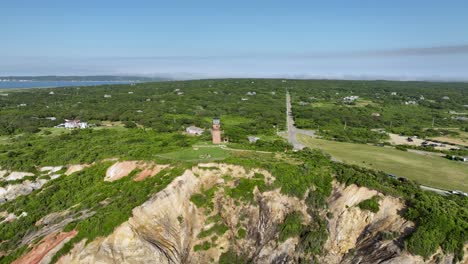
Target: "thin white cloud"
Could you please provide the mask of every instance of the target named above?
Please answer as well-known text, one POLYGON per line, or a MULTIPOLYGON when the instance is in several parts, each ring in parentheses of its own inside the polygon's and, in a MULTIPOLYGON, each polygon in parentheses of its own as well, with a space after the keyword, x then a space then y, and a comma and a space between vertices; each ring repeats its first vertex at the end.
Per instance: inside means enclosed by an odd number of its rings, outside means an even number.
POLYGON ((159 75, 182 79, 236 77, 279 77, 312 78, 366 79, 437 80, 468 80, 468 45, 367 51, 325 53, 289 54, 246 54, 199 56, 158 56, 136 57, 115 56, 111 57, 84 57, 76 58, 54 57, 4 57, 0 62, 0 76, 11 75, 95 75, 99 74, 150 75, 159 75))

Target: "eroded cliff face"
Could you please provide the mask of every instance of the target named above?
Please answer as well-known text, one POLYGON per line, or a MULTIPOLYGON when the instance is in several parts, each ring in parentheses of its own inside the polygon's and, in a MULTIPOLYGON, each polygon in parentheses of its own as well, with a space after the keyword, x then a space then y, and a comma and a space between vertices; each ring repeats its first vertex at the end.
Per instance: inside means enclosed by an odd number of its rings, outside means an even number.
MULTIPOLYGON (((218 262, 221 255, 229 250, 237 255, 254 263, 297 263, 300 258, 307 259, 308 255, 301 251, 301 238, 291 237, 281 242, 278 238, 278 225, 282 223, 287 215, 293 212, 300 213, 304 226, 317 220, 309 213, 305 200, 284 195, 278 190, 260 192, 256 186, 253 192, 253 199, 235 199, 226 192, 238 184, 242 178, 260 180, 267 184, 274 182, 274 178, 269 172, 259 169, 247 170, 239 166, 224 164, 210 163, 197 165, 186 171, 172 182, 163 190, 151 197, 148 201, 134 209, 132 217, 122 224, 110 236, 98 238, 88 243, 84 240, 76 244, 68 254, 60 258, 58 263, 209 263, 218 262), (211 193, 203 204, 195 205, 190 198, 195 194, 211 193)), ((400 217, 405 208, 402 201, 396 198, 385 196, 373 190, 353 185, 347 187, 334 182, 332 194, 327 201, 328 207, 327 221, 329 234, 321 255, 317 260, 321 263, 435 263, 436 259, 445 263, 451 263, 452 256, 440 253, 425 261, 421 257, 412 255, 404 250, 402 244, 403 237, 414 228, 414 224, 400 217), (374 213, 358 208, 359 203, 376 195, 380 196, 378 212, 374 213)), ((47 263, 48 258, 43 258, 41 263, 47 263)), ((325 210, 317 214, 325 215, 325 210)))
POLYGON ((283 221, 285 216, 292 211, 302 212, 306 221, 312 221, 307 213, 304 201, 282 195, 278 190, 262 193, 254 189, 256 201, 255 205, 245 202, 239 202, 225 195, 221 187, 232 185, 235 180, 244 177, 251 178, 256 173, 262 173, 266 182, 275 180, 268 172, 259 170, 252 170, 248 172, 243 168, 238 166, 212 163, 200 165, 187 170, 164 189, 142 205, 133 210, 133 216, 114 231, 110 236, 97 239, 87 244, 83 241, 75 245, 72 251, 60 259, 58 263, 208 263, 218 260, 221 254, 231 247, 243 255, 247 255, 258 263, 270 263, 293 254, 298 240, 293 238, 281 243, 276 242, 276 226, 283 221), (212 208, 198 208, 190 201, 190 197, 194 194, 215 187, 219 187, 212 200, 213 204, 212 208), (214 233, 208 236, 200 236, 201 232, 209 230, 219 224, 226 226, 228 231, 221 233, 214 233), (201 245, 209 240, 211 247, 206 250, 194 250, 195 245, 201 245), (239 228, 245 228, 247 234, 242 239, 237 236, 239 228), (210 220, 218 216, 221 222, 214 222, 210 220), (224 175, 230 175, 233 179, 225 180, 224 175))
MULTIPOLYGON (((324 246, 324 254, 319 260, 324 263, 383 263, 387 264, 418 263, 453 263, 453 254, 446 255, 440 250, 427 260, 411 254, 404 249, 403 238, 411 232, 415 226, 412 222, 406 220, 401 216, 405 209, 405 205, 400 199, 383 195, 374 190, 354 185, 347 186, 334 182, 332 194, 327 201, 331 215, 328 221, 329 237, 324 246), (366 210, 361 210, 357 205, 361 202, 379 195, 379 210, 376 214, 366 210)), ((468 259, 465 253, 465 259, 461 263, 467 263, 468 259)))

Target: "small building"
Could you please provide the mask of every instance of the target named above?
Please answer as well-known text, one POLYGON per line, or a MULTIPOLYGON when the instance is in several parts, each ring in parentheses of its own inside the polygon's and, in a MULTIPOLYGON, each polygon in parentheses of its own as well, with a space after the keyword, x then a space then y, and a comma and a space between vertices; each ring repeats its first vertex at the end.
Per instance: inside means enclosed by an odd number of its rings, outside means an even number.
POLYGON ((54 91, 52 91, 48 93, 50 94, 48 95, 54 95, 55 94, 54 91))
POLYGON ((75 120, 71 120, 65 119, 65 124, 64 122, 63 127, 67 128, 68 129, 75 129, 75 128, 79 129, 83 129, 88 128, 88 124, 87 122, 83 122, 77 119, 75 120))
POLYGON ((256 95, 256 94, 255 90, 254 92, 250 92, 250 91, 245 94, 251 96, 256 95))
POLYGON ((392 97, 393 96, 396 96, 398 94, 395 92, 391 92, 392 97))
POLYGON ((22 107, 24 107, 28 105, 24 103, 23 103, 22 103, 17 106, 22 107))
POLYGON ((371 116, 376 117, 380 117, 381 116, 380 113, 375 112, 371 114, 371 116))
POLYGON ((248 136, 248 139, 250 143, 255 143, 261 138, 254 136, 248 136))
POLYGON ((343 98, 343 102, 346 103, 352 103, 356 101, 358 98, 359 100, 359 96, 354 96, 354 95, 352 96, 348 96, 343 98))
POLYGON ((411 101, 407 101, 406 100, 405 105, 417 105, 417 102, 413 100, 409 100, 411 101))
POLYGON ((128 94, 134 94, 134 92, 130 91, 129 90, 128 94))
POLYGON ((179 96, 184 94, 184 92, 177 92, 177 96, 178 94, 179 96))
POLYGON ((55 121, 56 119, 56 117, 45 117, 46 121, 47 120, 55 121))
POLYGON ((419 100, 423 101, 424 99, 425 101, 425 97, 422 95, 420 95, 419 100))
POLYGON ((241 98, 241 101, 247 101, 249 99, 247 98, 241 98))
POLYGON ((113 96, 109 94, 105 94, 104 97, 105 98, 110 98, 113 96))
POLYGON ((447 96, 443 96, 442 99, 445 100, 449 100, 451 99, 447 96))
POLYGON ((197 135, 197 136, 201 135, 204 131, 204 129, 194 126, 190 126, 186 128, 186 132, 191 135, 197 135))

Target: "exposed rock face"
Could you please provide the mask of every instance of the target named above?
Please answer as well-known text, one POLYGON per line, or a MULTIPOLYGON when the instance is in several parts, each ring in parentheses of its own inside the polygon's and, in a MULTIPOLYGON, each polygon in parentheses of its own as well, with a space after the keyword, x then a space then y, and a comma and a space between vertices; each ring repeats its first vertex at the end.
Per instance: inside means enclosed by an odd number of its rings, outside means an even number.
MULTIPOLYGON (((291 237, 282 242, 278 242, 278 224, 282 223, 287 215, 293 212, 301 213, 304 224, 313 223, 314 219, 308 214, 306 204, 304 200, 284 195, 278 189, 261 193, 256 187, 253 192, 254 202, 235 200, 225 193, 226 189, 233 188, 240 178, 253 178, 255 173, 263 173, 265 183, 275 181, 272 175, 262 169, 247 170, 240 166, 212 163, 197 165, 175 179, 165 189, 154 195, 141 206, 134 208, 132 217, 115 229, 111 235, 98 238, 88 243, 84 240, 74 245, 73 249, 58 261, 63 264, 74 263, 210 263, 217 262, 222 254, 230 249, 254 263, 295 263, 302 254, 298 248, 300 242, 298 237, 291 237), (194 193, 202 193, 215 187, 210 206, 195 206, 190 199, 194 193), (220 223, 227 228, 225 232, 202 235, 220 223), (210 243, 209 249, 197 250, 194 248, 205 243, 210 243), (239 237, 238 232, 241 227, 245 230, 245 236, 239 237), (220 222, 213 222, 213 218, 217 218, 220 222)), ((400 199, 385 196, 373 190, 352 185, 347 187, 335 182, 333 192, 327 201, 329 210, 332 214, 328 220, 329 237, 324 247, 323 254, 319 259, 320 263, 435 263, 434 257, 425 262, 421 257, 412 255, 405 251, 401 245, 402 237, 413 228, 413 224, 400 216, 400 212, 406 208, 400 199), (376 195, 380 196, 380 210, 376 213, 360 209, 357 204, 376 195)), ((453 257, 441 254, 439 258, 444 263, 449 263, 453 257)), ((40 221, 41 225, 60 215, 49 215, 40 221)), ((141 163, 128 163, 125 170, 129 172, 141 163)), ((47 258, 43 258, 41 263, 46 263, 47 258)))
MULTIPOLYGON (((255 258, 257 263, 269 263, 273 260, 287 257, 293 253, 298 239, 289 239, 280 245, 276 241, 276 225, 283 221, 286 214, 295 210, 302 212, 310 222, 304 202, 298 199, 282 195, 278 190, 267 192, 262 194, 256 190, 255 195, 260 204, 254 206, 244 203, 235 205, 234 200, 225 195, 220 187, 214 198, 214 209, 208 213, 204 208, 198 208, 190 201, 190 197, 195 193, 203 189, 208 189, 214 186, 225 186, 232 183, 224 180, 221 176, 229 174, 235 178, 252 176, 260 170, 254 170, 247 172, 240 166, 212 163, 195 167, 178 177, 162 191, 155 195, 148 201, 133 210, 133 216, 114 231, 112 235, 105 238, 99 238, 85 246, 85 242, 78 243, 70 253, 60 259, 60 263, 209 263, 216 259, 231 246, 250 257, 255 258), (198 237, 200 231, 209 229, 214 225, 206 221, 208 217, 220 215, 229 230, 217 238, 216 245, 207 250, 199 251, 192 250, 193 246, 211 240, 213 236, 202 238, 198 237), (239 224, 245 226, 248 234, 244 239, 235 238, 239 224), (216 169, 203 169, 212 166, 216 169)), ((266 182, 272 179, 270 174, 265 172, 266 182)))
POLYGON ((194 236, 193 230, 200 226, 196 208, 189 200, 199 181, 191 171, 186 171, 183 175, 178 177, 167 187, 142 205, 133 210, 133 217, 116 229, 113 234, 105 238, 96 239, 84 247, 84 242, 77 245, 72 253, 61 258, 59 263, 181 263, 187 255, 190 244, 194 236), (181 215, 185 219, 182 224, 176 219, 181 215))
POLYGON ((48 182, 46 179, 38 179, 35 181, 26 180, 21 183, 12 185, 8 185, 4 187, 0 187, 0 204, 4 203, 4 202, 12 200, 21 195, 26 195, 30 193, 35 190, 42 188, 43 185, 48 182))
POLYGON ((396 198, 382 195, 376 191, 354 185, 347 186, 334 182, 334 188, 332 194, 328 200, 329 210, 333 215, 329 221, 328 227, 329 231, 329 237, 325 245, 324 249, 326 253, 319 259, 324 263, 384 263, 388 264, 415 263, 453 263, 453 255, 445 255, 441 252, 436 253, 428 260, 424 260, 422 257, 413 255, 406 251, 403 246, 403 237, 414 229, 414 223, 404 219, 401 214, 405 207, 401 200, 396 198), (371 198, 376 195, 380 196, 379 206, 379 210, 376 214, 366 210, 362 210, 357 206, 360 202, 371 198), (438 255, 439 260, 436 260, 436 255, 438 255), (392 237, 385 237, 386 234, 392 237))
POLYGON ((62 169, 62 166, 44 166, 46 167, 41 167, 39 170, 39 171, 44 172, 48 172, 48 174, 51 174, 57 172, 62 169))
POLYGON ((80 171, 90 166, 89 164, 76 164, 74 165, 69 165, 66 172, 65 173, 67 176, 79 171, 80 171))
POLYGON ((135 178, 136 181, 140 181, 147 177, 153 176, 158 173, 163 169, 169 167, 168 165, 157 165, 151 162, 133 161, 124 161, 120 162, 117 162, 108 168, 104 181, 114 181, 122 178, 126 176, 131 172, 136 169, 142 170, 135 178))
POLYGON ((23 178, 27 176, 34 176, 34 174, 33 173, 25 172, 18 172, 15 171, 11 172, 4 172, 3 180, 8 181, 18 180, 23 178))
POLYGON ((39 244, 26 254, 21 257, 13 262, 13 264, 28 264, 49 263, 55 253, 63 247, 63 245, 76 235, 78 231, 73 231, 65 233, 53 233, 46 236, 39 242, 39 244))

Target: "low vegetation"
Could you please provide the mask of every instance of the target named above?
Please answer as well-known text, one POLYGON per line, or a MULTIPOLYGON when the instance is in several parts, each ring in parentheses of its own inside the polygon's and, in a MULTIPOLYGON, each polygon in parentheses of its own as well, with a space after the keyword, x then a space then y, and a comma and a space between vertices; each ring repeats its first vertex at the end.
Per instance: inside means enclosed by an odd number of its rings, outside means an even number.
MULTIPOLYGON (((55 94, 49 95, 50 89, 12 91, 9 97, 0 97, 0 166, 4 169, 34 172, 41 166, 87 164, 91 166, 68 177, 63 176, 48 182, 43 188, 0 205, 0 210, 17 215, 27 211, 27 216, 0 225, 0 251, 8 254, 0 258, 0 263, 8 263, 31 249, 22 243, 24 236, 40 229, 34 224, 49 213, 70 211, 70 215, 89 213, 83 221, 75 219, 64 227, 65 231, 78 230, 78 234, 55 255, 53 262, 69 251, 77 241, 108 235, 131 215, 131 210, 162 189, 186 169, 200 162, 221 160, 226 163, 240 165, 247 169, 259 168, 270 172, 276 180, 267 185, 264 175, 256 173, 251 179, 223 175, 224 179, 233 181, 235 185, 227 187, 215 186, 193 195, 190 200, 208 216, 207 223, 214 225, 198 234, 204 242, 194 245, 194 251, 203 251, 215 246, 217 239, 229 230, 220 215, 214 212, 215 194, 222 192, 239 204, 255 204, 254 188, 262 192, 279 189, 282 194, 305 200, 310 223, 304 221, 302 213, 292 212, 277 226, 279 243, 293 237, 299 240, 297 249, 311 258, 299 261, 315 261, 328 237, 327 221, 332 215, 327 210, 326 200, 332 194, 332 181, 367 187, 403 200, 407 208, 401 212, 406 219, 416 223, 416 229, 403 238, 405 249, 427 258, 440 248, 446 253, 453 253, 456 260, 462 260, 468 229, 468 198, 459 196, 444 196, 420 190, 419 184, 440 188, 468 190, 465 164, 433 156, 425 156, 384 146, 380 147, 361 143, 379 143, 386 140, 386 134, 370 129, 381 128, 388 132, 424 136, 458 136, 449 131, 466 131, 467 125, 451 117, 449 110, 463 112, 467 104, 466 84, 405 82, 315 81, 231 79, 176 82, 145 83, 134 85, 112 85, 88 88, 73 88, 54 89, 55 94), (136 183, 129 176, 113 182, 103 182, 106 169, 111 165, 107 158, 160 161, 173 165, 154 176, 136 183), (285 87, 291 92, 296 123, 299 127, 316 129, 322 139, 300 136, 307 146, 321 149, 344 163, 332 162, 329 156, 317 149, 307 149, 293 153, 289 144, 277 136, 276 131, 285 129, 285 87), (223 134, 230 142, 227 149, 211 145, 209 132, 197 137, 187 136, 182 131, 191 124, 209 129, 213 116, 221 116, 223 134), (53 128, 64 118, 79 118, 98 125, 92 129, 70 131, 53 128), (360 99, 352 103, 343 103, 342 97, 359 94, 360 99), (256 143, 249 143, 247 138, 250 134, 261 137, 256 143), (434 121, 436 126, 444 126, 451 129, 429 129, 434 121), (418 105, 404 105, 407 100, 416 100, 418 105), (112 98, 104 98, 103 94, 112 94, 112 98), (44 119, 54 115, 58 120, 44 119), (119 126, 108 127, 110 121, 119 126), (401 179, 389 177, 390 172, 401 179)), ((221 255, 219 263, 244 263, 252 260, 231 248, 221 255)), ((376 213, 379 209, 379 198, 375 196, 358 204, 359 208, 376 213)), ((240 224, 230 233, 239 238, 248 238, 250 229, 240 224)), ((397 238, 393 233, 381 233, 382 240, 397 238)), ((13 182, 0 182, 4 186, 13 182)))
MULTIPOLYGON (((74 229, 78 230, 78 235, 65 245, 63 249, 58 253, 57 257, 69 251, 74 243, 86 238, 90 241, 99 236, 105 236, 111 233, 115 227, 128 219, 133 208, 141 204, 148 199, 150 194, 155 193, 162 189, 183 171, 184 167, 180 166, 172 170, 163 170, 157 176, 148 178, 144 181, 136 182, 129 177, 125 177, 115 182, 103 182, 105 172, 110 163, 100 163, 69 177, 61 177, 51 181, 44 186, 42 190, 38 190, 26 196, 21 196, 12 201, 0 205, 0 211, 6 211, 17 215, 27 211, 27 216, 18 219, 8 224, 0 224, 0 232, 2 236, 2 242, 0 246, 0 251, 15 255, 17 250, 24 250, 20 247, 22 238, 28 233, 39 229, 34 225, 38 220, 51 213, 69 210, 71 214, 85 212, 94 213, 86 219, 70 223, 65 227, 65 231, 74 229)), ((0 258, 0 263, 7 263, 8 258, 0 258)))
POLYGON ((376 213, 379 211, 379 198, 378 196, 374 196, 374 197, 365 200, 359 203, 358 206, 361 209, 371 211, 371 212, 376 213))

